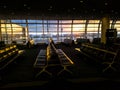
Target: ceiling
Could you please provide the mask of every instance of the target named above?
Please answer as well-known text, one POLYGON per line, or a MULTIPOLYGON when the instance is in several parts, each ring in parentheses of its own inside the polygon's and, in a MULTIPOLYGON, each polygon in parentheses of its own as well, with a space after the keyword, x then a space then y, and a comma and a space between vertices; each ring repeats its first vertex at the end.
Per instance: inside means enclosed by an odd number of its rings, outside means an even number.
POLYGON ((48 19, 52 18, 53 19, 59 18, 58 19, 62 18, 66 19, 73 18, 79 19, 80 18, 90 18, 94 19, 103 17, 103 15, 108 15, 112 18, 119 18, 120 16, 120 9, 119 4, 117 0, 0 0, 0 14, 1 18, 27 18, 39 17, 48 19))

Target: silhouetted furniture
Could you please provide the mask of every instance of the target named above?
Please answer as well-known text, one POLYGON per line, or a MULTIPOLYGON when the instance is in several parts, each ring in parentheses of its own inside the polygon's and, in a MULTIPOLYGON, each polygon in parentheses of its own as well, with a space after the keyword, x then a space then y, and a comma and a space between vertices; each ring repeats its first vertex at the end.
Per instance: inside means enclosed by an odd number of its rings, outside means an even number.
POLYGON ((28 40, 27 44, 27 48, 31 48, 34 44, 34 40, 32 39, 30 40, 28 40))
POLYGON ((106 44, 109 45, 110 45, 116 42, 117 34, 117 30, 115 29, 107 29, 106 34, 106 44))
POLYGON ((89 39, 81 38, 77 38, 76 40, 77 44, 81 44, 80 45, 84 43, 90 43, 90 40, 89 39))
POLYGON ((72 66, 74 63, 63 51, 62 49, 57 49, 58 56, 61 64, 63 68, 59 73, 58 71, 58 75, 59 75, 64 71, 68 71, 66 72, 73 73, 66 67, 72 66))
POLYGON ((7 46, 6 46, 0 49, 0 70, 4 68, 16 58, 20 55, 21 52, 20 51, 17 47, 16 45, 9 45, 7 46))
POLYGON ((50 41, 46 49, 41 49, 38 55, 37 56, 36 60, 34 64, 34 68, 40 68, 43 70, 39 70, 39 71, 36 76, 37 77, 43 73, 44 72, 51 76, 58 75, 59 75, 64 71, 66 71, 72 73, 71 71, 67 69, 67 67, 73 65, 72 59, 71 61, 69 58, 70 57, 66 57, 68 56, 60 49, 58 49, 56 48, 54 43, 50 41))
POLYGON ((23 50, 19 50, 16 45, 7 45, 7 46, 0 48, 0 72, 5 68, 11 63, 25 51, 23 50))
POLYGON ((120 67, 120 49, 118 49, 118 50, 115 54, 114 52, 114 57, 110 63, 110 61, 108 62, 103 62, 103 64, 107 64, 107 66, 104 70, 103 68, 103 72, 104 72, 109 69, 111 69, 115 71, 117 71, 116 65, 117 66, 118 66, 119 69, 120 67))
POLYGON ((92 43, 95 44, 100 44, 101 42, 100 43, 101 38, 93 38, 93 39, 92 43))
POLYGON ((120 72, 119 62, 120 58, 120 52, 119 48, 117 52, 115 52, 107 50, 92 46, 93 45, 87 45, 89 44, 85 45, 87 44, 83 44, 80 50, 78 49, 76 50, 78 50, 84 55, 91 59, 93 61, 95 61, 95 63, 100 65, 101 67, 102 65, 102 72, 104 72, 108 70, 109 69, 111 69, 115 71, 120 72), (107 64, 107 68, 106 66, 107 64))
POLYGON ((41 68, 42 70, 38 73, 37 74, 35 77, 37 77, 42 73, 44 72, 50 75, 53 75, 51 73, 46 70, 47 66, 48 66, 47 57, 47 50, 45 49, 41 49, 37 56, 37 57, 34 64, 34 68, 41 68))
POLYGON ((71 39, 64 39, 64 44, 67 45, 72 45, 73 40, 71 39))
MULTIPOLYGON (((37 57, 34 64, 34 69, 38 69, 39 72, 37 73, 35 77, 37 78, 39 76, 43 73, 45 73, 49 75, 50 76, 52 76, 52 73, 46 69, 51 65, 54 64, 54 65, 57 63, 52 62, 51 59, 52 59, 57 55, 55 49, 56 51, 55 45, 54 47, 54 43, 52 39, 49 39, 49 41, 48 45, 46 49, 41 49, 37 56, 37 57)), ((57 59, 56 61, 58 61, 57 59)))

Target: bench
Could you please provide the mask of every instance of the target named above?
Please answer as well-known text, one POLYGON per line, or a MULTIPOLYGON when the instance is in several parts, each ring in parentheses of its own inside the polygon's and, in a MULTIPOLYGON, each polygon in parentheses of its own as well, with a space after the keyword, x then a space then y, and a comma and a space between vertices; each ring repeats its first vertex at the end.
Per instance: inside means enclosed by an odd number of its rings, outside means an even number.
POLYGON ((84 48, 79 49, 81 48, 76 48, 76 50, 80 51, 82 54, 95 61, 100 65, 102 66, 102 72, 104 72, 108 70, 108 69, 112 69, 114 71, 120 72, 120 70, 118 70, 118 68, 120 69, 120 67, 117 67, 117 68, 115 67, 120 65, 119 61, 120 59, 120 51, 118 48, 117 52, 115 52, 103 49, 89 45, 83 44, 82 47, 84 48))
POLYGON ((119 48, 116 53, 115 53, 113 58, 111 62, 104 62, 101 64, 106 64, 108 66, 104 68, 103 71, 104 72, 108 70, 108 69, 112 69, 114 71, 118 71, 119 72, 120 72, 120 71, 119 71, 120 70, 120 50, 119 48), (119 66, 119 69, 119 70, 116 68, 116 66, 119 66))
MULTIPOLYGON (((25 51, 23 50, 19 50, 16 45, 8 45, 10 46, 6 46, 2 48, 0 48, 0 73, 2 73, 3 69, 4 69, 18 57, 25 51)), ((0 81, 2 78, 2 76, 0 76, 0 81)))
POLYGON ((9 45, 11 46, 7 46, 1 49, 0 50, 0 70, 2 70, 3 69, 16 59, 19 55, 23 53, 23 50, 19 50, 16 45, 9 45))
POLYGON ((57 49, 58 56, 61 64, 61 66, 64 68, 59 72, 58 73, 59 76, 63 71, 68 71, 66 72, 73 73, 66 67, 71 66, 75 63, 62 51, 64 50, 61 49, 57 49))
POLYGON ((41 72, 37 73, 38 74, 34 77, 37 77, 44 72, 45 72, 50 75, 53 75, 51 73, 46 70, 48 64, 47 63, 47 50, 45 49, 41 49, 38 54, 34 64, 34 68, 39 68, 43 69, 39 71, 41 72))
POLYGON ((50 42, 47 47, 46 49, 41 49, 38 55, 37 56, 37 57, 34 64, 34 68, 40 68, 43 70, 39 70, 41 71, 37 73, 36 77, 38 77, 41 73, 45 72, 49 75, 51 76, 55 75, 59 75, 64 71, 66 71, 72 73, 67 67, 73 65, 72 59, 71 61, 70 58, 68 58, 66 54, 60 49, 58 49, 56 48, 54 43, 51 41, 50 42), (64 57, 61 57, 62 56, 64 57))

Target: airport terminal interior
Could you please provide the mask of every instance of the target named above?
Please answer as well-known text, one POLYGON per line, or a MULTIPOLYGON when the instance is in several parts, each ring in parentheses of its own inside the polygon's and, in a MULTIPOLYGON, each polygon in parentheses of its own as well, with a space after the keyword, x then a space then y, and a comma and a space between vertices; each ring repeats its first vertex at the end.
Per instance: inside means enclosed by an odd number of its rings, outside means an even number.
POLYGON ((120 16, 119 3, 115 0, 79 0, 73 0, 69 1, 61 0, 42 0, 38 1, 34 0, 1 0, 0 3, 0 90, 5 89, 20 89, 41 90, 39 89, 66 90, 86 89, 101 90, 103 89, 108 90, 120 90, 120 16))

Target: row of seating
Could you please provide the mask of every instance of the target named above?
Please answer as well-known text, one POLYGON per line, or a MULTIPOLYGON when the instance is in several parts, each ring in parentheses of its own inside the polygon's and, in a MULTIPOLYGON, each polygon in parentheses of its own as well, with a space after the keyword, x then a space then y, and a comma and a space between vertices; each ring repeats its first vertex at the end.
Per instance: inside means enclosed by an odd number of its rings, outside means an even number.
POLYGON ((58 75, 64 71, 66 71, 72 73, 67 67, 68 67, 74 64, 74 62, 64 53, 62 49, 57 49, 58 56, 61 64, 63 68, 58 74, 58 75))
POLYGON ((34 69, 40 69, 38 73, 37 73, 35 77, 38 77, 40 74, 44 72, 50 75, 52 74, 46 70, 47 66, 47 50, 45 49, 41 49, 37 56, 37 57, 34 64, 34 69))
POLYGON ((112 69, 114 71, 120 72, 120 67, 117 67, 116 69, 116 65, 119 66, 120 62, 119 64, 120 56, 120 50, 119 48, 116 52, 110 51, 96 47, 95 47, 91 45, 86 44, 82 44, 82 47, 80 48, 80 52, 94 61, 96 61, 94 62, 102 66, 102 72, 104 72, 110 69, 112 69))
POLYGON ((37 56, 37 57, 34 64, 34 69, 38 69, 39 67, 39 72, 37 73, 35 77, 37 77, 43 73, 44 72, 51 76, 58 75, 59 75, 64 71, 68 71, 66 72, 72 73, 71 71, 67 69, 67 66, 70 66, 74 64, 70 58, 68 57, 67 56, 62 50, 63 49, 58 49, 56 48, 54 43, 50 41, 50 42, 47 47, 46 49, 41 49, 37 56), (59 68, 60 69, 55 71, 53 70, 57 69, 58 66, 59 68), (59 72, 56 72, 57 71, 59 72))
POLYGON ((16 45, 10 45, 6 46, 4 48, 0 49, 0 69, 1 69, 8 65, 11 61, 12 57, 18 54, 18 49, 16 45))
POLYGON ((25 51, 23 50, 19 50, 16 45, 12 44, 13 45, 7 45, 1 48, 0 49, 0 79, 2 79, 2 78, 1 74, 3 69, 4 69, 10 64, 19 56, 25 51))

